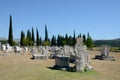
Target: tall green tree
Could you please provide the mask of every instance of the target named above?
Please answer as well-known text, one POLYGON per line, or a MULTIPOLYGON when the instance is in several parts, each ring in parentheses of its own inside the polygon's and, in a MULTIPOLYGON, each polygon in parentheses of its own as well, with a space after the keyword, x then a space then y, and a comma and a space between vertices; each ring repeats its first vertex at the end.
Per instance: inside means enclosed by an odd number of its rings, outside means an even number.
POLYGON ((73 45, 72 45, 73 47, 76 43, 75 31, 74 29, 73 38, 73 45))
POLYGON ((40 44, 39 33, 37 28, 36 31, 36 43, 38 47, 40 44))
POLYGON ((44 46, 50 46, 50 41, 48 37, 47 25, 45 25, 45 39, 43 43, 44 46))
POLYGON ((71 46, 73 46, 73 37, 71 36, 69 36, 69 40, 68 38, 69 44, 71 46))
POLYGON ((69 41, 67 33, 66 33, 65 37, 66 41, 66 45, 69 45, 69 41))
POLYGON ((9 27, 9 31, 8 42, 12 47, 14 42, 13 39, 13 35, 12 22, 12 16, 10 14, 10 20, 9 27))
POLYGON ((32 38, 33 44, 35 42, 34 31, 33 26, 32 28, 32 38))
POLYGON ((22 46, 24 46, 23 41, 25 38, 25 34, 22 30, 21 33, 20 44, 22 46))
POLYGON ((48 41, 48 36, 47 25, 45 25, 45 41, 48 41))
POLYGON ((28 29, 26 38, 25 42, 27 42, 27 45, 32 46, 34 45, 34 41, 33 43, 32 38, 30 30, 29 31, 28 29))
POLYGON ((83 43, 86 44, 87 39, 86 41, 86 36, 87 35, 83 34, 83 43))
POLYGON ((41 46, 42 44, 42 38, 40 36, 39 40, 41 46))
POLYGON ((90 36, 88 32, 87 36, 87 40, 86 44, 88 48, 92 48, 93 46, 93 44, 91 36, 90 36))
POLYGON ((77 36, 81 38, 82 37, 81 33, 77 36))
POLYGON ((62 46, 66 45, 66 40, 64 36, 61 36, 60 39, 61 46, 62 46))
POLYGON ((57 40, 57 46, 58 46, 62 45, 60 43, 60 35, 58 33, 57 40))
POLYGON ((30 30, 27 30, 27 34, 26 38, 30 40, 32 40, 32 38, 30 30))
POLYGON ((56 38, 53 34, 51 41, 51 46, 56 46, 56 38))

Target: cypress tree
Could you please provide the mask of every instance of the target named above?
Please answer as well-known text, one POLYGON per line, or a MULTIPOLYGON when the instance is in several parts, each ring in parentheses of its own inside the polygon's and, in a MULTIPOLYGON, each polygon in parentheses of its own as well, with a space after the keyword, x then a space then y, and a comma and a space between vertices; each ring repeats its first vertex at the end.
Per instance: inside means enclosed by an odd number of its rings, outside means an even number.
POLYGON ((69 45, 69 42, 67 32, 65 36, 66 41, 66 45, 69 45))
POLYGON ((27 30, 27 37, 26 38, 30 40, 32 40, 31 35, 31 34, 30 30, 27 30))
POLYGON ((51 41, 51 46, 56 46, 56 38, 53 34, 51 41))
POLYGON ((60 38, 60 42, 61 46, 67 45, 66 44, 66 40, 64 36, 61 36, 60 38))
POLYGON ((57 46, 60 46, 60 35, 58 33, 57 40, 57 46))
POLYGON ((25 45, 23 43, 23 41, 25 38, 25 34, 22 30, 21 33, 20 44, 21 46, 25 45))
POLYGON ((88 32, 87 36, 87 40, 86 44, 88 48, 92 48, 93 46, 92 38, 90 36, 88 32))
POLYGON ((47 25, 45 25, 45 41, 48 41, 48 36, 47 25))
POLYGON ((77 36, 81 38, 82 37, 81 33, 77 36))
POLYGON ((73 47, 76 43, 75 35, 75 31, 74 29, 73 40, 73 45, 72 45, 73 47))
POLYGON ((39 41, 40 45, 42 45, 42 38, 40 36, 39 41))
POLYGON ((37 28, 36 31, 36 41, 38 47, 40 44, 39 33, 37 28))
POLYGON ((69 39, 69 45, 72 46, 73 44, 73 37, 71 36, 70 35, 68 41, 69 39))
POLYGON ((34 30, 32 26, 32 38, 33 44, 35 41, 34 34, 34 30))
POLYGON ((10 14, 10 20, 9 27, 9 31, 8 42, 12 47, 13 45, 13 36, 12 23, 12 16, 10 14))
POLYGON ((30 30, 28 30, 27 33, 26 40, 26 44, 30 46, 33 46, 34 45, 34 41, 33 43, 32 38, 30 30))
POLYGON ((86 36, 87 35, 83 34, 83 43, 86 44, 86 36))

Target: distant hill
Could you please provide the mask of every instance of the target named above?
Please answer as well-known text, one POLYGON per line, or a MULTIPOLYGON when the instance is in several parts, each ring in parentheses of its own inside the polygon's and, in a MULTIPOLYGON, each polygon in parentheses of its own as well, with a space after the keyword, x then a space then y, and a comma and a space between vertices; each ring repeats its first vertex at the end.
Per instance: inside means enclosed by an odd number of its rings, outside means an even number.
POLYGON ((0 38, 0 42, 2 40, 8 40, 5 38, 0 38))
POLYGON ((120 47, 120 38, 116 39, 108 40, 93 40, 94 46, 99 47, 102 45, 107 44, 105 45, 110 45, 112 47, 120 47))

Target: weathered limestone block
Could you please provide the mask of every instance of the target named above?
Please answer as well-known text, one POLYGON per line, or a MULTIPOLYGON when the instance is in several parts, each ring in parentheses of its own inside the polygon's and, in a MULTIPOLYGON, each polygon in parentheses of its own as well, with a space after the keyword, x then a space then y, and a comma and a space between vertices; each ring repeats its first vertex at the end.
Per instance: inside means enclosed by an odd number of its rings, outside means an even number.
POLYGON ((60 68, 69 68, 69 60, 70 60, 69 56, 67 56, 57 55, 55 58, 55 68, 59 69, 60 68))
POLYGON ((33 59, 47 59, 47 56, 46 55, 34 54, 33 55, 33 59))

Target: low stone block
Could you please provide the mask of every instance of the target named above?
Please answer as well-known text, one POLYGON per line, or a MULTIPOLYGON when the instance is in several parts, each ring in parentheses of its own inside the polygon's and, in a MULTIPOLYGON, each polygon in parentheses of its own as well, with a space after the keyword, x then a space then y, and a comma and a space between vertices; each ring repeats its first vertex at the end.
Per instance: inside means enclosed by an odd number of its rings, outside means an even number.
POLYGON ((70 60, 69 56, 57 55, 55 58, 55 66, 54 67, 59 69, 62 68, 69 68, 69 64, 70 60))
POLYGON ((46 55, 34 54, 33 55, 33 59, 47 59, 47 56, 46 55))

